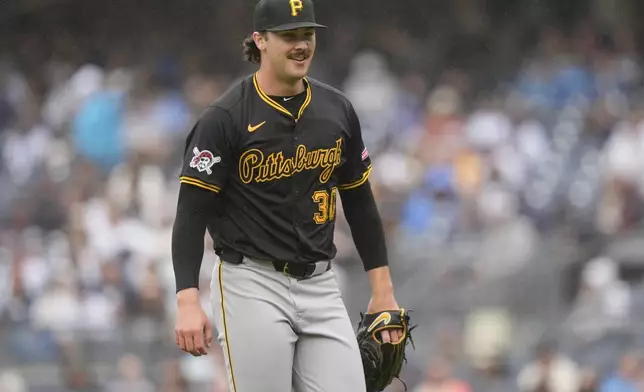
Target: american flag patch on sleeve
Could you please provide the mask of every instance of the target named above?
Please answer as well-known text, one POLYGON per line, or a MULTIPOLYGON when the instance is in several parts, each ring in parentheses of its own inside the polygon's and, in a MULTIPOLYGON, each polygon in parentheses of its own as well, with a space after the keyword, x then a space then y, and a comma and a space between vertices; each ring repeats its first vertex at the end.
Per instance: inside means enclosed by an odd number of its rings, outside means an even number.
POLYGON ((365 147, 362 152, 361 154, 361 158, 363 161, 369 157, 369 154, 367 148, 365 147))

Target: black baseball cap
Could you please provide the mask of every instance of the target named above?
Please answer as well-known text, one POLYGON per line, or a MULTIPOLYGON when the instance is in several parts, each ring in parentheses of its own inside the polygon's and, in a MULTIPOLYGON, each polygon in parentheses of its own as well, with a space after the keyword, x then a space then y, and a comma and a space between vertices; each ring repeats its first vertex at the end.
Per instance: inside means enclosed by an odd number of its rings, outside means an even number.
POLYGON ((266 31, 275 32, 307 27, 322 28, 327 27, 315 22, 314 6, 312 0, 260 0, 256 5, 254 15, 254 30, 259 32, 266 31))

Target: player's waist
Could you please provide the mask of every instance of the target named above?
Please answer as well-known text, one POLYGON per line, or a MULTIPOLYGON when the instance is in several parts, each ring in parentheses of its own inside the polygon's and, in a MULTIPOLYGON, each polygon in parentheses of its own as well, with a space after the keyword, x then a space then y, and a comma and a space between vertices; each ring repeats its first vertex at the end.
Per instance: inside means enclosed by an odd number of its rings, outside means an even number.
POLYGON ((321 274, 327 271, 331 268, 331 260, 326 260, 311 262, 297 262, 277 260, 266 260, 248 256, 234 249, 228 247, 216 248, 216 252, 222 262, 237 264, 253 264, 265 268, 271 269, 297 279, 307 279, 321 274))

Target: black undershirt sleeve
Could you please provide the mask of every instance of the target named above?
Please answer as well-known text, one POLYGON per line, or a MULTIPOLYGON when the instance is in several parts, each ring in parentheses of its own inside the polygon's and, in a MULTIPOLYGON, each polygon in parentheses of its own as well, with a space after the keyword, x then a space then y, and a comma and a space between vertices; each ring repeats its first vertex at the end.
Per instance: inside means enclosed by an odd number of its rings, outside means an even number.
POLYGON ((218 197, 217 193, 190 184, 182 183, 179 192, 177 210, 172 233, 172 256, 176 287, 177 292, 189 288, 198 288, 200 270, 204 252, 204 236, 207 228, 208 222, 216 208, 218 197))
POLYGON ((356 248, 361 258, 366 271, 388 265, 388 257, 384 231, 377 205, 369 182, 368 181, 356 188, 340 192, 344 214, 349 225, 356 248))

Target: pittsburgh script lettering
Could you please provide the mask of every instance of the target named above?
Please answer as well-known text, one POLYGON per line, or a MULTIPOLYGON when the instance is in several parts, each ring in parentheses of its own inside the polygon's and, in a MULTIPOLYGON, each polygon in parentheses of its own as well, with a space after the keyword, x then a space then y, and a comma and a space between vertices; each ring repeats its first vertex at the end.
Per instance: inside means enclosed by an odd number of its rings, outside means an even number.
POLYGON ((334 168, 340 164, 342 149, 341 151, 342 138, 336 140, 336 147, 308 151, 304 145, 299 145, 296 149, 296 153, 294 157, 284 157, 283 152, 272 153, 265 157, 262 151, 255 149, 251 149, 243 153, 239 160, 239 175, 242 182, 248 184, 254 181, 259 183, 272 181, 288 177, 305 170, 313 170, 317 168, 323 168, 318 180, 322 183, 328 182, 333 172, 334 168))

